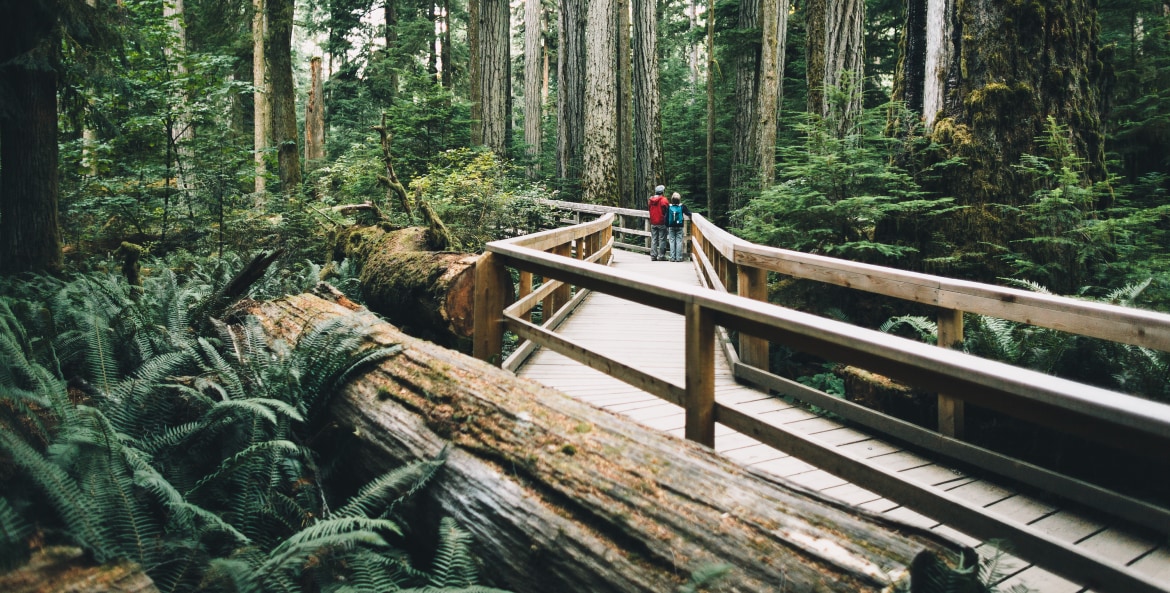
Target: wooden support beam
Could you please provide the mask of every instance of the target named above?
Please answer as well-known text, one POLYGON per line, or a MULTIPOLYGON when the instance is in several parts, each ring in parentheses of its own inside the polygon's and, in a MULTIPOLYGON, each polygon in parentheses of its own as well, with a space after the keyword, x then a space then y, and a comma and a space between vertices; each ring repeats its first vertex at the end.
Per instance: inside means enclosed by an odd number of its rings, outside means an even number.
MULTIPOLYGON (((944 435, 959 439, 964 437, 964 400, 941 393, 938 396, 938 431, 944 435)), ((963 340, 963 311, 951 309, 943 309, 939 311, 937 345, 946 348, 950 348, 963 340)))
POLYGON ((685 435, 687 439, 710 447, 714 446, 715 415, 714 365, 715 347, 713 314, 696 303, 688 303, 686 307, 686 401, 684 406, 686 410, 685 435))
MULTIPOLYGON (((739 295, 763 302, 768 302, 767 275, 767 270, 737 264, 738 276, 737 286, 739 295)), ((768 342, 764 339, 741 332, 739 336, 739 358, 745 364, 767 370, 769 366, 768 342)))
POLYGON ((476 282, 474 291, 475 301, 473 316, 474 321, 473 354, 477 358, 499 366, 502 362, 503 326, 503 309, 505 305, 505 295, 510 292, 509 287, 501 284, 501 278, 509 278, 498 256, 490 252, 485 252, 477 258, 475 266, 476 282))

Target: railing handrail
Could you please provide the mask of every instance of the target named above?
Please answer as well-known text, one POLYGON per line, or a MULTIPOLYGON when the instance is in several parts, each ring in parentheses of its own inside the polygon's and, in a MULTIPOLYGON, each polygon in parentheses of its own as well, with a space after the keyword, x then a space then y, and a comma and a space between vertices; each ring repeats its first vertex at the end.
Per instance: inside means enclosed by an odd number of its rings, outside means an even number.
POLYGON ((667 281, 647 281, 637 274, 587 264, 542 252, 509 239, 488 244, 487 251, 505 258, 507 264, 599 292, 618 295, 635 302, 681 314, 693 304, 716 314, 716 324, 742 331, 767 334, 777 342, 789 342, 793 336, 801 336, 813 342, 802 342, 801 349, 832 350, 836 361, 850 362, 852 358, 909 384, 945 389, 952 393, 969 395, 969 401, 980 402, 998 395, 1091 417, 1164 439, 1170 439, 1170 406, 1160 403, 943 348, 746 298, 667 281))
MULTIPOLYGON (((577 227, 489 243, 476 265, 476 357, 497 360, 504 328, 686 408, 686 438, 713 446, 715 421, 790 452, 850 481, 906 505, 916 505, 936 518, 981 538, 1010 537, 1019 555, 1102 591, 1165 592, 1165 587, 1113 560, 1079 550, 1032 527, 953 498, 928 487, 912 485, 888 470, 871 466, 715 399, 714 366, 716 326, 721 326, 835 360, 882 372, 911 385, 938 390, 1018 416, 1161 456, 1170 455, 1170 405, 1064 379, 769 304, 759 299, 671 282, 645 280, 639 275, 585 262, 601 258, 612 245, 613 212, 601 218, 577 227), (607 357, 523 319, 497 299, 506 291, 491 288, 506 267, 580 289, 594 290, 686 316, 685 386, 681 387, 607 357), (576 242, 578 260, 567 256, 572 250, 561 240, 576 242), (598 239, 607 240, 599 253, 598 239)), ((1055 486, 1055 492, 1122 516, 1164 532, 1170 525, 1167 510, 1026 464, 1019 468, 1033 467, 1041 477, 1037 482, 1055 486)), ((696 216, 695 245, 700 266, 726 274, 742 241, 696 216), (731 249, 731 258, 715 267, 701 250, 716 243, 731 249)), ((760 280, 745 263, 736 264, 739 283, 760 286, 760 280)), ((974 457, 1011 467, 1013 460, 979 449, 974 457)), ((975 448, 941 434, 934 439, 953 453, 957 447, 975 448)), ((743 364, 735 363, 737 378, 743 364)), ((755 376, 768 374, 752 368, 755 376)))
POLYGON ((1019 322, 1081 335, 1170 352, 1170 315, 1153 311, 938 276, 754 244, 734 236, 695 213, 691 222, 720 254, 737 265, 745 265, 804 279, 814 280, 925 304, 1019 322))

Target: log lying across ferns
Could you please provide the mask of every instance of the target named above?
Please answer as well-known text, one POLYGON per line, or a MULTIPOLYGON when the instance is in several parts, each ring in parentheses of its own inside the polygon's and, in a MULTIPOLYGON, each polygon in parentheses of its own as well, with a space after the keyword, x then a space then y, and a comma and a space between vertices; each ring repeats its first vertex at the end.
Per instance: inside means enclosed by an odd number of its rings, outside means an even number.
POLYGON ((360 279, 364 301, 370 309, 382 315, 411 335, 448 347, 469 350, 472 327, 472 309, 474 301, 474 269, 475 255, 434 250, 431 230, 421 227, 390 229, 375 225, 348 229, 338 237, 333 256, 338 259, 346 258, 359 262, 361 266, 360 279))
MULTIPOLYGON (((436 503, 419 513, 451 516, 473 534, 484 577, 491 584, 520 592, 571 591, 671 592, 697 571, 723 563, 731 567, 716 588, 729 591, 882 591, 907 578, 914 558, 925 551, 952 559, 972 551, 934 533, 884 519, 734 463, 707 448, 664 435, 467 356, 409 337, 387 323, 374 323, 374 342, 403 345, 402 353, 358 375, 331 403, 331 419, 348 440, 340 463, 347 473, 366 480, 410 460, 433 457, 451 443, 448 461, 427 496, 436 503)), ((352 312, 336 303, 310 294, 253 304, 247 309, 275 334, 291 341, 311 323, 352 312)))

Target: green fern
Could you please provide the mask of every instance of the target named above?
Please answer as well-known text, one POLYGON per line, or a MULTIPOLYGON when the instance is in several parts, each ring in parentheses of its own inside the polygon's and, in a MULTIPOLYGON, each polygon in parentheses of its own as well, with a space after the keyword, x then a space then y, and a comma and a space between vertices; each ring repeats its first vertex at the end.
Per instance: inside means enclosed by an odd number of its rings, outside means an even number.
POLYGON ((344 506, 335 511, 332 515, 338 517, 375 516, 411 497, 427 484, 444 464, 448 455, 445 447, 440 455, 429 461, 417 461, 391 471, 368 483, 344 506))
POLYGON ((714 563, 701 566, 691 573, 687 583, 679 587, 678 593, 697 593, 706 589, 728 575, 733 569, 733 565, 722 563, 714 563))
POLYGON ((0 496, 0 572, 11 570, 27 561, 29 553, 28 539, 33 532, 31 524, 14 509, 6 498, 0 496))
POLYGON ((444 517, 440 521, 438 546, 431 567, 428 582, 428 586, 445 588, 456 587, 466 587, 474 585, 477 580, 476 568, 470 552, 471 535, 465 531, 450 517, 444 517))

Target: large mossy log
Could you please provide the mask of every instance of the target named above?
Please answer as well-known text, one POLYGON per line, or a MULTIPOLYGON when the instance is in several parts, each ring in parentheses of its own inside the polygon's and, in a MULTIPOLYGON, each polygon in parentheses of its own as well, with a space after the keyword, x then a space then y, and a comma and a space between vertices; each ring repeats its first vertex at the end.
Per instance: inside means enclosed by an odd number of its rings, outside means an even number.
MULTIPOLYGON (((476 255, 433 250, 432 230, 420 227, 397 229, 379 226, 349 228, 337 238, 334 250, 335 259, 349 258, 361 263, 360 283, 364 302, 370 309, 382 315, 411 335, 448 347, 469 351, 472 330, 476 255)), ((500 282, 505 286, 511 286, 511 282, 500 282)))
MULTIPOLYGON (((363 481, 411 460, 433 457, 451 443, 446 465, 428 492, 432 504, 417 513, 431 521, 450 515, 473 534, 486 581, 519 592, 576 591, 672 592, 694 572, 723 563, 731 567, 715 589, 723 591, 885 591, 908 578, 912 561, 924 551, 953 559, 972 551, 935 533, 885 519, 735 463, 709 449, 654 431, 472 358, 405 335, 389 324, 375 323, 372 342, 403 345, 402 353, 360 374, 331 402, 330 418, 346 441, 335 450, 343 451, 344 474, 363 481)), ((277 336, 292 341, 311 324, 339 315, 367 316, 311 294, 249 305, 248 310, 277 336)))

